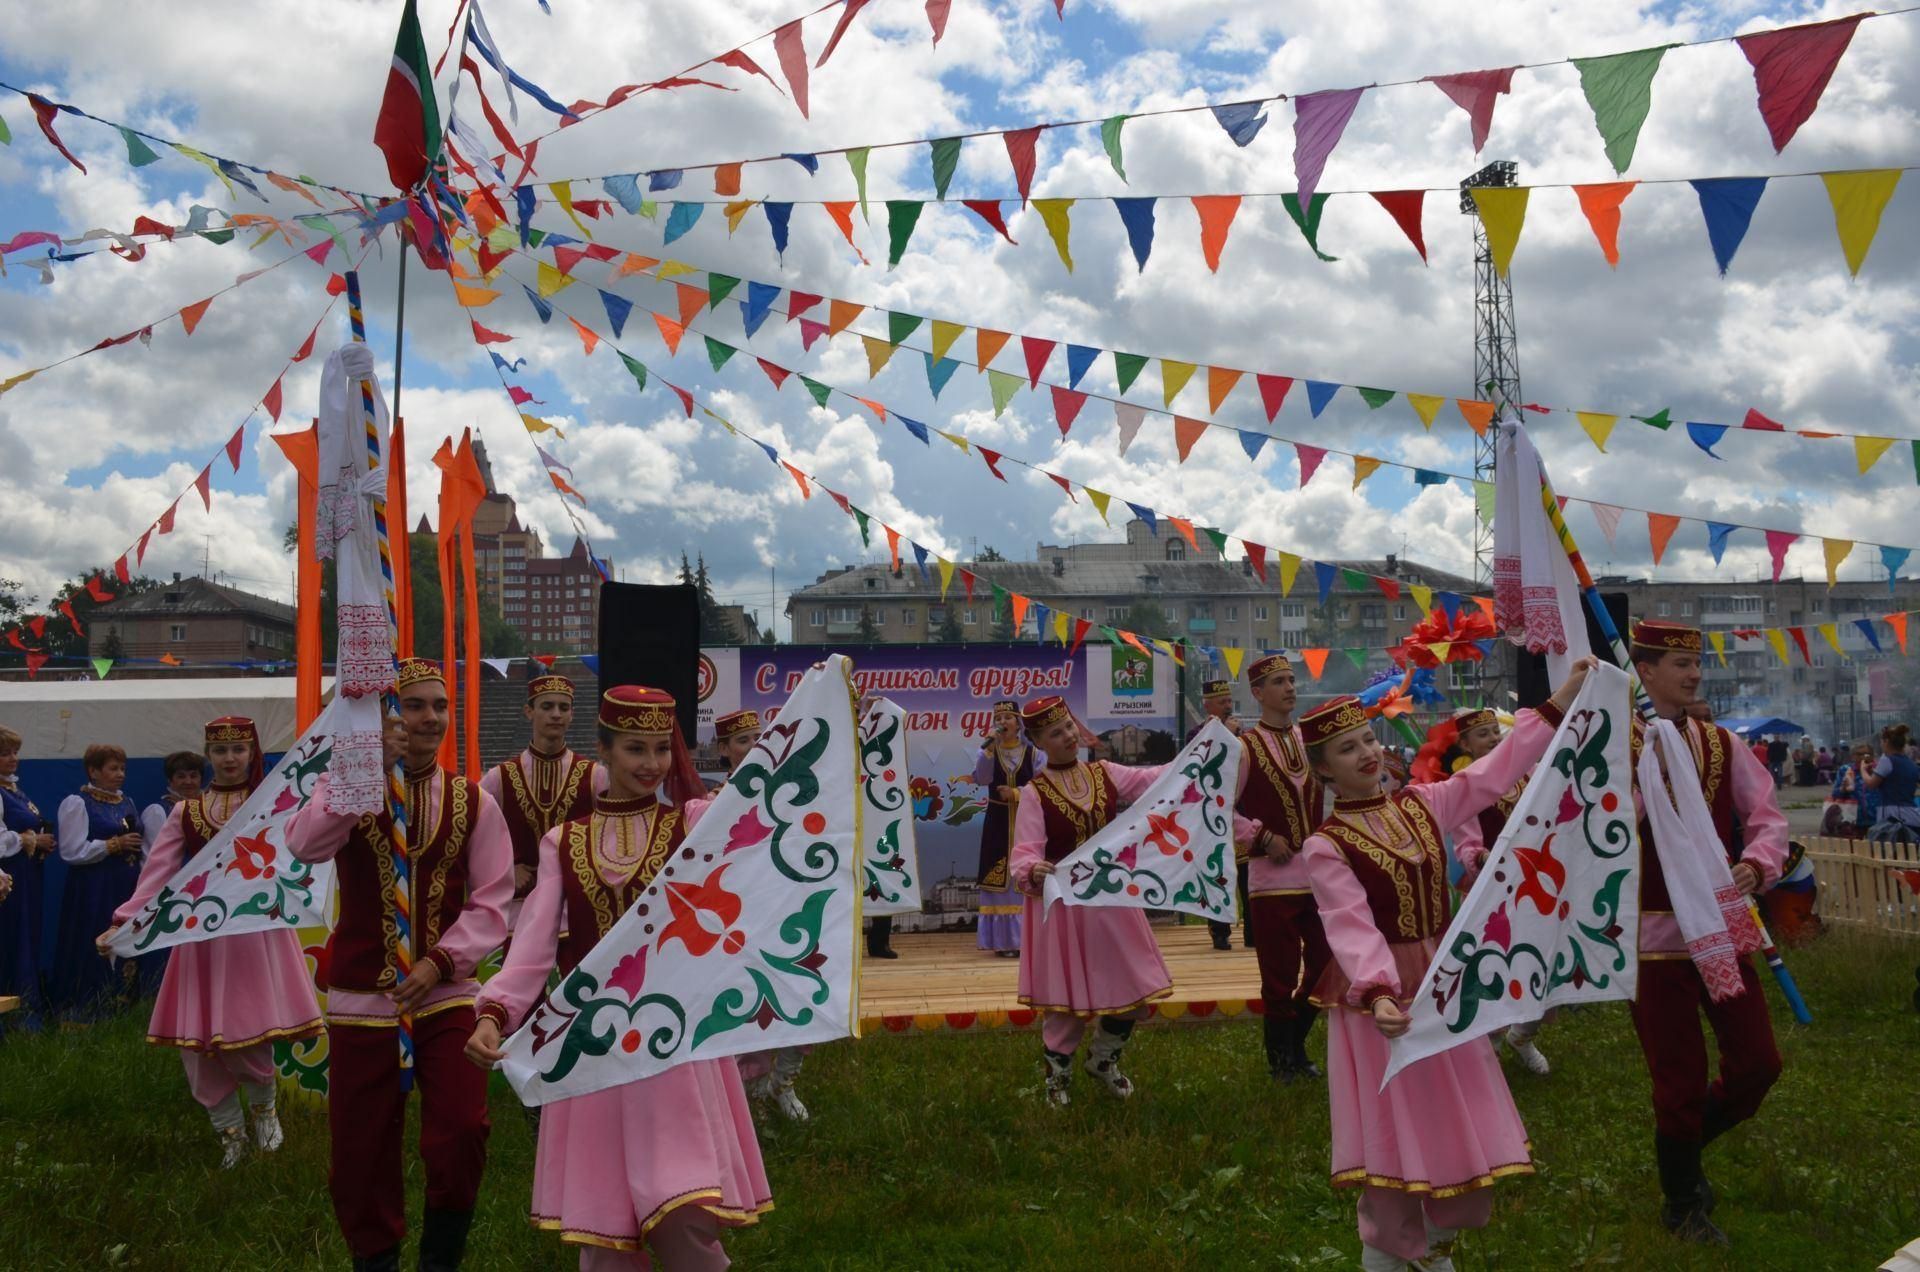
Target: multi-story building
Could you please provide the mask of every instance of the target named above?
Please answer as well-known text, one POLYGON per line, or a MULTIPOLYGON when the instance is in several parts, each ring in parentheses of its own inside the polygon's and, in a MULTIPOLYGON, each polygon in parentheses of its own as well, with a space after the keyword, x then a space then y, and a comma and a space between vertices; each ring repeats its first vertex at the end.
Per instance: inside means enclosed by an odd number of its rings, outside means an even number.
POLYGON ((88 627, 89 656, 97 658, 160 659, 170 655, 185 664, 277 661, 294 657, 295 610, 291 606, 198 577, 184 577, 175 572, 171 582, 149 590, 120 597, 93 609, 88 627))
MULTIPOLYGON (((565 557, 526 560, 519 585, 525 591, 524 612, 505 609, 515 601, 503 602, 503 615, 522 632, 531 650, 542 653, 589 653, 597 648, 601 577, 583 540, 576 536, 572 549, 565 557)), ((509 574, 508 588, 516 586, 509 574)))

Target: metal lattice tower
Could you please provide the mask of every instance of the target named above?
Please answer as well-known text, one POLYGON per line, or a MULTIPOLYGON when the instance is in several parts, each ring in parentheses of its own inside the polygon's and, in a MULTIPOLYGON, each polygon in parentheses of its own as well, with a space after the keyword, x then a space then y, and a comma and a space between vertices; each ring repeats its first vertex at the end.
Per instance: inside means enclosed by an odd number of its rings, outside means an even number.
MULTIPOLYGON (((1522 400, 1514 310, 1510 281, 1495 270, 1489 241, 1470 191, 1475 188, 1511 188, 1517 185, 1517 164, 1512 161, 1494 161, 1461 182, 1460 212, 1473 218, 1475 253, 1474 351, 1475 390, 1483 399, 1495 403, 1495 422, 1514 418, 1522 400)), ((1475 579, 1484 585, 1491 582, 1492 527, 1476 516, 1474 545, 1475 579)), ((1497 430, 1490 427, 1485 435, 1477 437, 1474 446, 1474 475, 1477 481, 1494 481, 1497 430)))

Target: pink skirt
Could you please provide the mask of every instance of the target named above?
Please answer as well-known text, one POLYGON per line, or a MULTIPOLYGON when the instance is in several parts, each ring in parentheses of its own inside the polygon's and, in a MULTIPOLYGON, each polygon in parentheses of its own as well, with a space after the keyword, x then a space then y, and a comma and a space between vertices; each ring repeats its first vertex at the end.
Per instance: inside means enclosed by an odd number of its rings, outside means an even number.
POLYGON ((1029 895, 1025 901, 1018 987, 1019 1002, 1031 1008, 1087 1016, 1123 1013, 1172 994, 1172 980, 1143 910, 1125 907, 1090 907, 1059 903, 1043 911, 1042 898, 1029 895))
POLYGON ((637 1252, 650 1231, 675 1208, 695 1204, 729 1226, 751 1224, 772 1204, 748 1103, 734 1060, 688 1062, 648 1078, 548 1105, 542 1111, 530 1215, 536 1227, 559 1232, 566 1243, 637 1252))
POLYGON ((323 1023, 311 976, 294 932, 282 929, 236 934, 173 947, 156 998, 148 1032, 148 1042, 206 1052, 236 1050, 265 1042, 306 1037, 319 1033, 323 1023))
MULTIPOLYGON (((1329 1043, 1327 1073, 1332 1134, 1331 1176, 1334 1187, 1374 1186, 1444 1199, 1488 1186, 1501 1177, 1533 1173, 1529 1143, 1490 1038, 1479 1038, 1408 1066, 1382 1091, 1380 1082, 1390 1059, 1390 1046, 1368 1013, 1344 1005, 1347 984, 1336 964, 1331 965, 1313 999, 1328 1010, 1329 1043)), ((1392 945, 1397 974, 1408 993, 1417 987, 1438 942, 1430 941, 1392 945)))

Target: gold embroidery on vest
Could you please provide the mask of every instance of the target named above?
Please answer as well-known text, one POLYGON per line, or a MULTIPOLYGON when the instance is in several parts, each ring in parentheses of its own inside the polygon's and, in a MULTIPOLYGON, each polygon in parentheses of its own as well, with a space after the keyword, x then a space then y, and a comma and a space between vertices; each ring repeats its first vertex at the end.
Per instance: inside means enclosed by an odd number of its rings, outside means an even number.
POLYGON ((446 788, 435 829, 443 833, 423 842, 414 851, 416 861, 427 843, 441 843, 442 849, 430 872, 425 918, 425 939, 421 949, 431 949, 441 937, 447 877, 456 858, 463 856, 473 817, 472 785, 467 778, 449 776, 444 779, 446 788))
POLYGON ((649 845, 625 883, 617 886, 608 884, 593 863, 593 848, 609 819, 596 812, 589 818, 566 823, 568 830, 566 851, 576 879, 593 911, 598 935, 603 936, 665 864, 674 847, 674 836, 683 816, 679 809, 661 808, 656 818, 649 845))
POLYGON ((1089 765, 1090 784, 1092 788, 1089 808, 1083 809, 1072 801, 1047 769, 1029 781, 1067 820, 1075 833, 1074 846, 1077 847, 1111 819, 1107 795, 1110 779, 1101 766, 1089 765))
POLYGON ((1286 812, 1288 825, 1284 828, 1291 846, 1298 851, 1312 830, 1304 807, 1314 779, 1305 772, 1304 755, 1300 760, 1298 773, 1294 772, 1278 745, 1278 740, 1269 740, 1263 727, 1255 726, 1242 732, 1241 739, 1252 755, 1263 776, 1275 792, 1286 812), (1295 777, 1304 778, 1296 787, 1295 777))

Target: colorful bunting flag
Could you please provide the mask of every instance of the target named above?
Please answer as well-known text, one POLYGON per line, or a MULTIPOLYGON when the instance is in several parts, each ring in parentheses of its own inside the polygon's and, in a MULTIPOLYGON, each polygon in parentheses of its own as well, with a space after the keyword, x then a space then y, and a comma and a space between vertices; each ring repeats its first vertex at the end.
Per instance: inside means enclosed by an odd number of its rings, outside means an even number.
POLYGON ((1210 271, 1217 273, 1221 254, 1241 202, 1241 195, 1197 195, 1189 198, 1200 220, 1202 252, 1210 271))
POLYGON ((1129 117, 1125 115, 1116 115, 1104 120, 1101 126, 1102 145, 1113 169, 1123 182, 1127 180, 1122 158, 1122 127, 1129 117))
POLYGON ((1610 267, 1617 267, 1619 259, 1617 240, 1621 217, 1621 204, 1637 185, 1637 180, 1608 183, 1576 185, 1573 189, 1581 208, 1610 267))
POLYGON ((1507 277, 1512 257, 1523 227, 1531 190, 1526 187, 1504 188, 1478 187, 1470 191, 1486 235, 1495 268, 1501 277, 1507 277))
POLYGON ((1759 109, 1777 153, 1783 150, 1803 123, 1811 116, 1838 62, 1848 46, 1857 25, 1867 14, 1861 13, 1829 21, 1752 33, 1735 38, 1754 70, 1759 109))
POLYGON ((1039 213, 1060 258, 1069 273, 1073 272, 1073 263, 1069 248, 1070 222, 1070 210, 1075 203, 1075 199, 1036 199, 1031 202, 1035 210, 1039 213))
POLYGON ((1139 271, 1143 271, 1151 251, 1154 234, 1154 210, 1157 199, 1149 197, 1115 197, 1111 202, 1123 223, 1139 271))
POLYGON ((1617 174, 1624 174, 1631 163, 1639 132, 1650 107, 1652 81, 1669 45, 1601 57, 1571 59, 1581 78, 1582 87, 1605 147, 1606 155, 1617 174))
POLYGON ((1822 179, 1834 211, 1837 231, 1851 275, 1857 276, 1876 235, 1882 214, 1903 173, 1898 168, 1866 171, 1822 173, 1822 179))
POLYGON ((1294 158, 1298 199, 1301 204, 1310 206, 1326 161, 1342 134, 1366 88, 1358 87, 1311 93, 1293 98, 1296 110, 1294 158))
POLYGON ((1694 180, 1690 182, 1698 197, 1719 272, 1724 276, 1747 231, 1754 211, 1768 183, 1765 177, 1731 177, 1694 180))
POLYGON ((1830 589, 1836 584, 1838 568, 1850 554, 1855 546, 1854 540, 1823 538, 1823 552, 1827 584, 1830 589))
POLYGON ((1511 91, 1512 76, 1517 67, 1502 68, 1426 77, 1427 82, 1432 83, 1468 114, 1474 152, 1477 156, 1484 146, 1489 132, 1493 111, 1498 97, 1511 91))
POLYGON ((1425 190, 1401 190, 1397 191, 1372 191, 1371 196, 1393 219, 1415 248, 1424 262, 1428 260, 1422 222, 1425 190))

